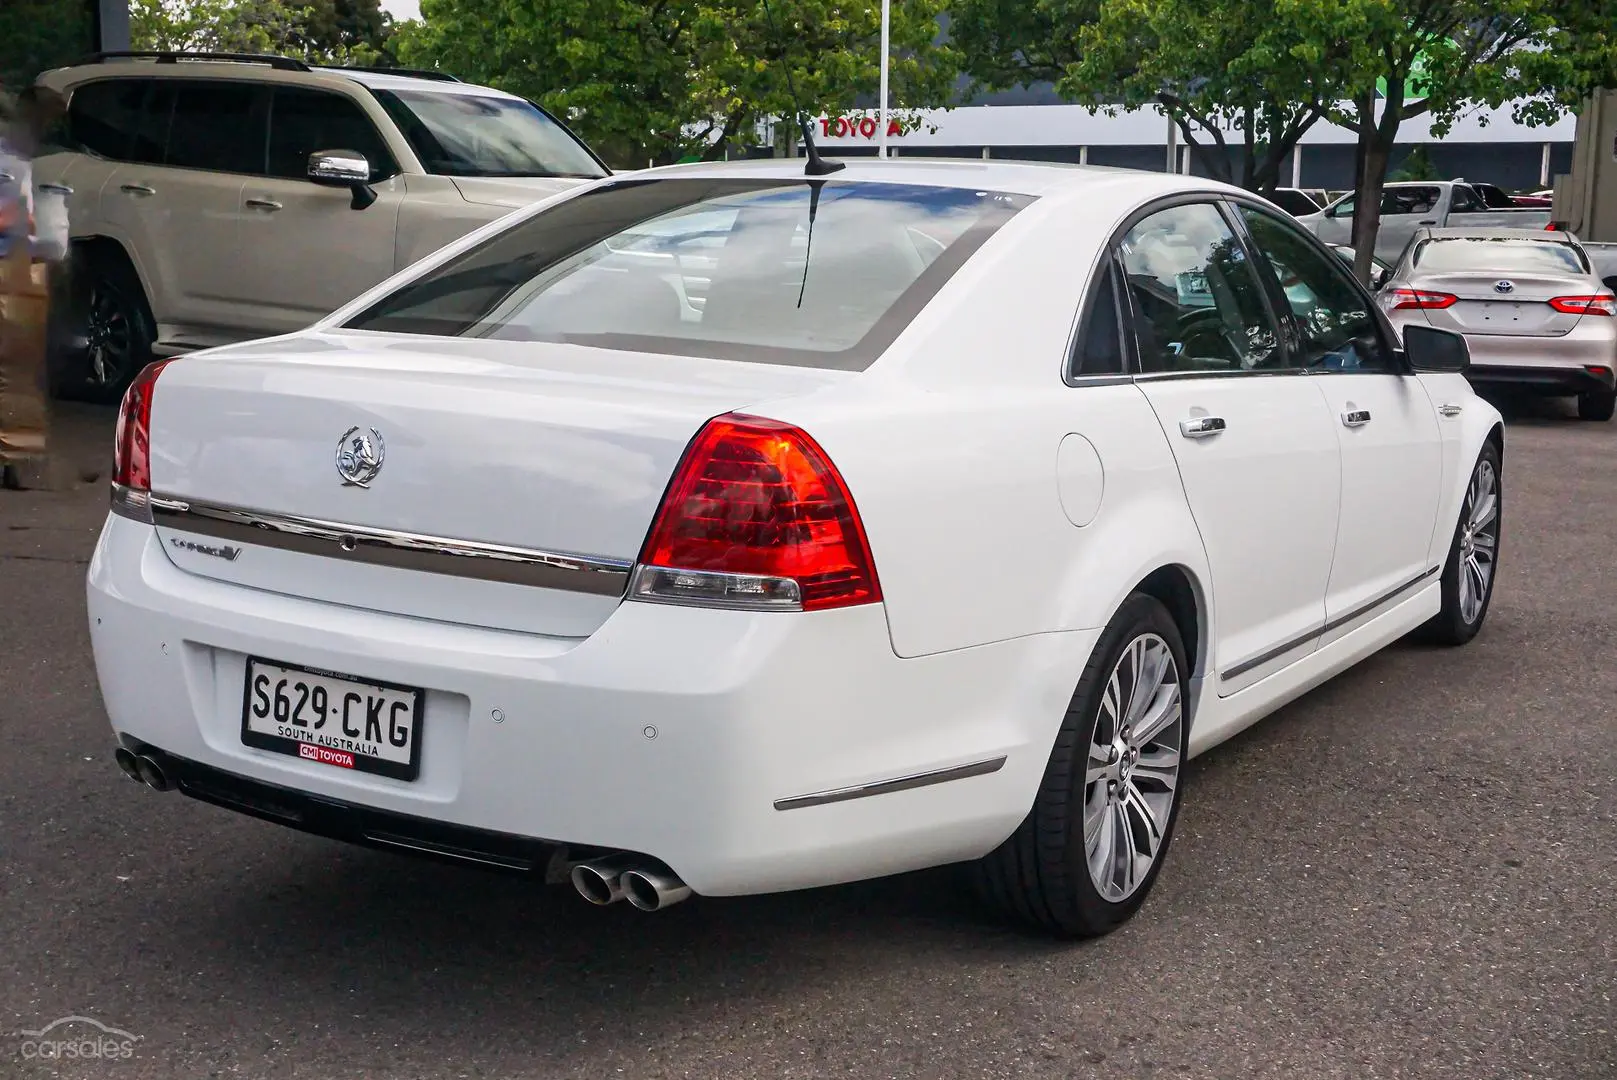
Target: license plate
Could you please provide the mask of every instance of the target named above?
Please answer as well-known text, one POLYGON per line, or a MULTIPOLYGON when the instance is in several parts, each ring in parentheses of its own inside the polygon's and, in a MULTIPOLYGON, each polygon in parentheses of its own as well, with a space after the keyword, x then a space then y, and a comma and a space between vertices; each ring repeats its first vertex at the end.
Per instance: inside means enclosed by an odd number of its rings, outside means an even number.
POLYGON ((410 781, 419 775, 423 690, 254 658, 247 659, 241 737, 245 745, 293 756, 307 761, 410 781))

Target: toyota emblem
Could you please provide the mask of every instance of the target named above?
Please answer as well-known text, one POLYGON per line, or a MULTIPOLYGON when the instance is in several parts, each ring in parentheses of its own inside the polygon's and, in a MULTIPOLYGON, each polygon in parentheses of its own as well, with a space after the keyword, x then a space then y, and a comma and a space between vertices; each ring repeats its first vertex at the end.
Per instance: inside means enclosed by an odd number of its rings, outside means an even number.
POLYGON ((385 446, 382 437, 375 427, 365 430, 358 426, 354 426, 344 433, 338 444, 336 454, 336 467, 346 486, 368 487, 380 471, 385 457, 385 446))
POLYGON ((1513 282, 1509 280, 1499 280, 1494 286, 1495 291, 1502 294, 1512 293, 1515 287, 1513 282))

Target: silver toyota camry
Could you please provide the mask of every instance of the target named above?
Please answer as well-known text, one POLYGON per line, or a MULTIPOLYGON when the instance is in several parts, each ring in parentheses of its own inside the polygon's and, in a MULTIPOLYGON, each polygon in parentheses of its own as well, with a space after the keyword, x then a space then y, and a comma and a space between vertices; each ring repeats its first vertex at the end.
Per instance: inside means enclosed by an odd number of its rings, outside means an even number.
POLYGON ((1470 379, 1477 384, 1505 384, 1552 395, 1576 395, 1579 415, 1586 420, 1610 420, 1617 404, 1617 299, 1596 275, 1583 248, 1567 233, 1521 229, 1450 229, 1425 227, 1416 232, 1377 297, 1399 335, 1407 324, 1428 325, 1464 333, 1471 353, 1470 379))

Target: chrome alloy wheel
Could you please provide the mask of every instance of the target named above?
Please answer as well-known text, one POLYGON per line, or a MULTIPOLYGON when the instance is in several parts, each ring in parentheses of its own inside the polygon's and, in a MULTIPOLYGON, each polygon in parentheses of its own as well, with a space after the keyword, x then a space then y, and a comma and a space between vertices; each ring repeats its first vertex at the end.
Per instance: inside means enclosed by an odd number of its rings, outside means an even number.
POLYGON ((1495 569, 1498 537, 1498 487, 1494 464, 1485 459, 1478 463, 1467 491, 1464 508, 1464 524, 1460 538, 1460 614, 1467 624, 1474 623, 1480 617, 1488 597, 1495 569))
POLYGON ((1091 880, 1103 900, 1115 903, 1126 900, 1141 886, 1162 848, 1177 792, 1184 747, 1184 712, 1176 661, 1167 643, 1154 633, 1144 633, 1129 642, 1110 675, 1093 727, 1083 787, 1083 830, 1086 859, 1091 880))

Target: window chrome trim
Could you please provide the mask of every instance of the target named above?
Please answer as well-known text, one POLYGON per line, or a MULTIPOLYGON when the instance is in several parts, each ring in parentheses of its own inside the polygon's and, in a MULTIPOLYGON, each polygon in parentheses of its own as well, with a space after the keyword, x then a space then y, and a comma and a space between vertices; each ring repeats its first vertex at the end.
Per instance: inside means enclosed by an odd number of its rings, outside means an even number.
POLYGON ((369 527, 152 494, 149 504, 154 525, 247 544, 375 565, 503 583, 619 597, 625 593, 632 565, 630 561, 501 545, 369 527))
POLYGON ((1441 572, 1441 565, 1428 569, 1416 577, 1342 615, 1290 640, 1247 660, 1241 662, 1220 673, 1220 680, 1233 679, 1365 616, 1398 598, 1441 572))
POLYGON ((776 800, 773 805, 778 812, 852 800, 933 785, 998 772, 1008 760, 1006 755, 964 764, 870 783, 829 790, 776 800))

